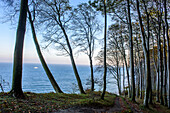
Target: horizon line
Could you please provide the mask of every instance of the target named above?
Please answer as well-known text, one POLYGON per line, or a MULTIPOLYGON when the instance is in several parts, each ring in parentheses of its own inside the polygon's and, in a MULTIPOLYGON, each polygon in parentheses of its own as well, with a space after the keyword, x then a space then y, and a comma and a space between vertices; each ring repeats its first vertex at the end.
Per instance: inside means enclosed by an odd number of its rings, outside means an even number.
MULTIPOLYGON (((47 63, 48 66, 48 64, 53 65, 73 65, 69 63, 68 64, 64 63, 62 63, 64 64, 60 63, 47 63)), ((41 62, 23 62, 23 64, 41 64, 41 62)), ((75 64, 78 65, 91 66, 89 64, 75 64)), ((0 61, 0 63, 9 63, 13 64, 13 62, 4 62, 0 61)), ((94 66, 95 66, 95 65, 94 64, 94 66)))

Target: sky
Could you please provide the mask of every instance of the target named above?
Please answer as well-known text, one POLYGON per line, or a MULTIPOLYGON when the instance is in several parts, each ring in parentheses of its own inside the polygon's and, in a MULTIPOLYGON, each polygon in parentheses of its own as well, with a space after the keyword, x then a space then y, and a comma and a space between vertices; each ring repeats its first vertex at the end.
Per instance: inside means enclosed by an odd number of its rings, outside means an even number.
MULTIPOLYGON (((11 24, 9 23, 4 23, 0 22, 0 62, 13 62, 13 55, 15 43, 16 33, 16 26, 11 26, 11 24)), ((25 35, 24 48, 24 55, 23 59, 24 63, 40 63, 38 56, 36 52, 35 46, 32 37, 32 35, 29 29, 28 28, 25 35)), ((42 50, 43 54, 43 55, 45 59, 48 64, 70 64, 70 58, 68 57, 61 56, 57 56, 55 52, 53 51, 42 50)), ((81 55, 75 57, 75 60, 77 64, 85 65, 89 65, 88 57, 85 55, 81 54, 81 55)), ((75 6, 80 3, 88 1, 89 0, 70 0, 71 5, 73 5, 75 6)), ((4 9, 0 8, 0 17, 4 16, 3 15, 3 10, 4 9)), ((38 39, 39 43, 41 42, 41 38, 39 36, 38 39)))

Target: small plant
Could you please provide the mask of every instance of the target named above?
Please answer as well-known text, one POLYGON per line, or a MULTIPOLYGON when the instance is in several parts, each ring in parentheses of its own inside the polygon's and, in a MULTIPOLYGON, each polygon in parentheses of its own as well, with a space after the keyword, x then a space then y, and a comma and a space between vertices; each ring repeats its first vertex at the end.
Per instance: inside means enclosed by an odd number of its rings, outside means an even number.
POLYGON ((6 82, 5 79, 2 78, 2 75, 0 75, 0 87, 3 93, 4 91, 4 87, 8 86, 9 87, 10 87, 9 82, 6 82))

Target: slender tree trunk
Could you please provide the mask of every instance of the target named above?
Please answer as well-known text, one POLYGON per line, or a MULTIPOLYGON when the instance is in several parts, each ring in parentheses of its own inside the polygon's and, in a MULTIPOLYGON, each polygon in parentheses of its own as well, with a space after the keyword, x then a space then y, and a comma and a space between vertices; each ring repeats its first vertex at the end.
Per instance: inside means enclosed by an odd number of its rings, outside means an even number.
MULTIPOLYGON (((158 67, 155 60, 155 57, 156 55, 155 55, 155 42, 154 42, 154 36, 152 35, 152 44, 153 44, 153 48, 152 48, 153 51, 152 51, 152 55, 153 57, 152 58, 153 58, 154 66, 156 72, 156 79, 157 79, 158 76, 159 76, 159 73, 158 73, 159 71, 158 70, 159 70, 159 66, 158 67)), ((156 82, 155 82, 155 86, 156 86, 155 90, 156 90, 156 98, 157 98, 157 90, 156 89, 157 88, 157 80, 155 80, 156 82)), ((153 33, 152 33, 153 34, 153 33)), ((159 100, 159 99, 158 99, 159 100)))
POLYGON ((145 63, 146 65, 145 70, 146 68, 146 87, 145 91, 144 104, 145 107, 148 107, 149 94, 151 94, 149 92, 150 88, 149 83, 150 85, 149 80, 150 79, 148 75, 149 75, 149 71, 147 71, 147 67, 148 68, 150 64, 148 63, 150 59, 149 59, 148 55, 144 56, 146 57, 145 63))
MULTIPOLYGON (((137 98, 139 96, 139 92, 141 91, 139 90, 140 89, 140 81, 142 85, 142 81, 141 80, 142 79, 141 64, 140 61, 141 59, 140 59, 140 50, 139 50, 139 43, 138 43, 138 39, 136 39, 136 44, 137 44, 138 64, 139 67, 138 68, 139 75, 138 75, 138 91, 137 92, 138 94, 137 94, 137 98)), ((140 98, 142 97, 142 94, 140 95, 140 98)), ((141 88, 142 91, 142 88, 141 88)), ((137 35, 136 36, 137 37, 137 35)), ((142 92, 141 93, 142 93, 142 92)))
POLYGON ((140 69, 140 99, 144 98, 143 97, 143 79, 142 66, 141 67, 142 61, 139 61, 140 69))
POLYGON ((90 57, 91 55, 89 57, 90 63, 91 75, 91 91, 94 91, 94 81, 93 68, 92 58, 90 57))
MULTIPOLYGON (((137 55, 137 50, 135 48, 135 62, 136 70, 135 68, 136 72, 136 83, 134 84, 138 84, 136 86, 136 97, 139 98, 140 86, 140 77, 139 70, 139 66, 137 66, 137 57, 136 53, 137 55)), ((139 59, 138 58, 138 60, 139 60, 139 59)))
POLYGON ((163 67, 162 61, 162 57, 161 44, 161 35, 160 37, 161 33, 161 16, 163 15, 158 14, 158 22, 159 26, 158 33, 158 48, 159 54, 158 52, 159 56, 159 71, 161 79, 161 85, 160 89, 161 87, 160 94, 160 100, 162 106, 163 104, 163 70, 162 65, 163 67))
POLYGON ((75 75, 77 80, 79 89, 81 94, 85 94, 84 90, 83 89, 83 88, 80 77, 79 76, 75 62, 73 57, 72 52, 70 52, 71 54, 70 55, 71 61, 75 75))
MULTIPOLYGON (((148 106, 149 94, 150 96, 150 100, 152 100, 151 81, 150 70, 150 66, 149 51, 149 18, 148 14, 147 14, 147 18, 148 32, 148 36, 147 43, 146 45, 145 33, 143 25, 141 16, 139 8, 139 2, 140 1, 136 0, 137 11, 140 25, 140 30, 142 38, 142 43, 144 52, 145 60, 145 66, 146 82, 146 87, 145 91, 144 104, 145 107, 150 107, 148 106)), ((145 12, 147 13, 147 11, 145 12)))
POLYGON ((121 74, 122 76, 120 65, 119 66, 119 83, 120 89, 119 87, 120 92, 120 96, 122 92, 121 91, 121 82, 122 84, 121 79, 121 74))
POLYGON ((125 77, 124 66, 124 62, 123 64, 123 88, 124 96, 126 96, 125 91, 125 77))
POLYGON ((164 83, 163 88, 164 88, 163 92, 164 96, 164 105, 167 106, 167 92, 166 94, 167 90, 166 88, 167 84, 167 66, 166 53, 166 46, 165 33, 165 25, 163 22, 163 53, 164 67, 164 83))
POLYGON ((165 13, 164 17, 165 15, 164 20, 165 18, 166 33, 167 47, 167 73, 168 77, 167 75, 168 79, 167 80, 168 90, 167 95, 168 93, 167 99, 168 97, 168 108, 170 108, 170 52, 169 39, 168 31, 169 29, 167 18, 167 13, 166 2, 168 1, 164 0, 164 15, 165 13))
POLYGON ((135 101, 135 87, 134 72, 134 68, 133 53, 133 47, 132 32, 131 18, 130 13, 130 7, 129 0, 127 0, 127 4, 128 14, 128 19, 129 31, 129 35, 130 49, 130 70, 131 80, 131 84, 132 88, 131 89, 132 101, 135 101))
POLYGON ((107 31, 107 19, 106 6, 106 0, 103 0, 104 8, 105 22, 104 35, 104 72, 103 81, 104 83, 103 90, 102 94, 101 99, 104 99, 104 97, 106 90, 106 79, 107 71, 106 58, 106 37, 107 33, 106 35, 107 31))
MULTIPOLYGON (((117 73, 117 84, 118 84, 118 91, 119 91, 119 95, 121 95, 121 91, 120 91, 120 78, 119 78, 119 75, 120 73, 119 73, 120 71, 119 71, 119 65, 118 64, 120 64, 118 63, 118 56, 117 56, 117 52, 116 52, 116 58, 117 60, 116 63, 117 63, 116 72, 117 73)), ((117 51, 117 50, 116 50, 117 51)))
POLYGON ((119 66, 119 62, 117 49, 116 47, 116 60, 117 66, 116 70, 117 76, 117 81, 118 87, 119 95, 121 95, 121 76, 120 78, 121 75, 119 66))
MULTIPOLYGON (((125 63, 126 64, 126 68, 128 80, 128 88, 129 86, 128 90, 129 88, 128 93, 128 97, 131 98, 131 86, 129 78, 130 74, 129 76, 129 70, 127 64, 127 59, 125 63)), ((126 19, 128 23, 128 19, 126 15, 126 19)), ((125 55, 126 55, 124 50, 124 56, 126 59, 125 55)), ((126 10, 125 9, 125 11, 126 11, 126 10)))
MULTIPOLYGON (((159 67, 158 67, 158 71, 157 71, 157 81, 156 81, 157 90, 156 90, 156 102, 160 102, 160 98, 159 98, 159 89, 161 89, 159 87, 160 86, 160 81, 159 81, 159 67)), ((159 66, 159 65, 158 65, 159 66)))
POLYGON ((18 25, 16 36, 16 40, 14 54, 13 69, 13 73, 12 88, 10 92, 10 94, 17 98, 24 98, 24 95, 22 89, 22 72, 23 56, 23 51, 24 39, 26 28, 26 24, 27 12, 27 8, 28 0, 21 0, 20 9, 20 13, 18 25))
POLYGON ((130 91, 131 93, 130 88, 130 83, 129 76, 129 72, 127 64, 126 55, 124 50, 124 55, 123 56, 124 58, 126 71, 128 83, 128 97, 131 98, 131 96, 130 91))
POLYGON ((40 49, 37 38, 35 31, 33 20, 32 21, 30 10, 29 12, 29 7, 27 10, 29 15, 29 19, 31 27, 33 38, 36 48, 39 58, 44 69, 53 87, 55 91, 59 93, 64 93, 62 91, 55 80, 50 70, 47 65, 43 56, 40 49))
MULTIPOLYGON (((157 79, 156 84, 157 88, 156 99, 157 102, 160 102, 160 92, 159 94, 160 90, 160 76, 159 69, 160 71, 159 67, 160 69, 159 58, 160 58, 159 55, 159 49, 157 47, 157 54, 158 56, 157 65, 158 63, 157 68, 157 79)), ((157 40, 160 40, 158 38, 158 34, 157 36, 157 40)), ((157 44, 158 45, 159 45, 158 41, 157 44)))
POLYGON ((75 75, 78 83, 78 88, 79 86, 80 93, 85 94, 81 81, 80 76, 79 78, 79 73, 78 73, 76 65, 74 59, 72 49, 70 45, 70 43, 67 35, 65 30, 62 25, 61 23, 60 26, 64 34, 66 41, 69 51, 69 54, 71 61, 74 72, 75 75))
MULTIPOLYGON (((150 71, 150 47, 149 46, 150 42, 149 44, 150 40, 150 27, 149 14, 147 10, 147 5, 146 5, 144 0, 143 1, 145 9, 145 11, 147 18, 147 33, 148 35, 146 40, 147 44, 146 42, 147 54, 147 70, 148 70, 147 74, 147 78, 148 82, 147 80, 148 89, 147 88, 146 91, 148 90, 149 95, 149 103, 152 104, 152 83, 150 71)), ((146 96, 145 98, 147 98, 146 96)))
POLYGON ((91 76, 91 91, 94 91, 94 78, 93 65, 93 60, 92 60, 94 49, 94 43, 91 43, 94 41, 93 36, 92 29, 90 26, 89 30, 90 28, 90 42, 88 39, 89 51, 89 58, 90 62, 91 76))

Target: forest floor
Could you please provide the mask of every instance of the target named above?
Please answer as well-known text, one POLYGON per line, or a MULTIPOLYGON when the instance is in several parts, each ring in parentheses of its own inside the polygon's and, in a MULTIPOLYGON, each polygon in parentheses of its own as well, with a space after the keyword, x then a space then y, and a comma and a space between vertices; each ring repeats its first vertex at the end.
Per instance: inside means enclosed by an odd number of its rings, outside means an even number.
POLYGON ((154 102, 154 104, 149 106, 149 108, 145 108, 142 104, 142 100, 138 99, 137 98, 137 102, 131 102, 130 99, 115 95, 116 94, 106 93, 105 98, 104 100, 101 100, 100 97, 101 92, 96 92, 84 94, 65 94, 45 93, 39 93, 41 94, 26 92, 25 94, 26 98, 24 99, 16 99, 10 96, 6 93, 0 93, 0 113, 2 112, 6 113, 7 112, 17 112, 15 113, 22 112, 43 112, 64 113, 102 113, 117 113, 121 112, 128 113, 134 112, 134 113, 138 112, 143 113, 170 113, 170 109, 166 108, 168 107, 163 106, 158 103, 154 102))

